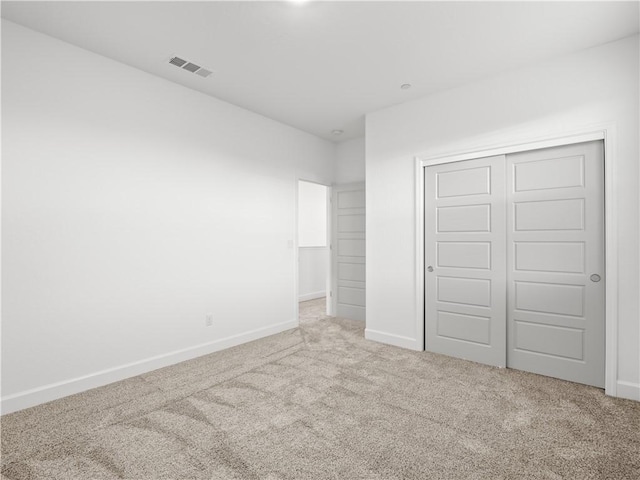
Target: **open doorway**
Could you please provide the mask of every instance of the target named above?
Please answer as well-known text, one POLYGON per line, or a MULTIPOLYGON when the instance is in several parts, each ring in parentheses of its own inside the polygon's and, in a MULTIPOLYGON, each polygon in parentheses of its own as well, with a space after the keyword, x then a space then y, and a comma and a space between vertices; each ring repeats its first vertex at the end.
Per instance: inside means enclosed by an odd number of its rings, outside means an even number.
POLYGON ((298 289, 299 315, 300 320, 311 320, 324 317, 328 312, 328 303, 330 271, 329 212, 329 200, 330 196, 329 187, 324 185, 307 181, 299 180, 298 185, 298 289))

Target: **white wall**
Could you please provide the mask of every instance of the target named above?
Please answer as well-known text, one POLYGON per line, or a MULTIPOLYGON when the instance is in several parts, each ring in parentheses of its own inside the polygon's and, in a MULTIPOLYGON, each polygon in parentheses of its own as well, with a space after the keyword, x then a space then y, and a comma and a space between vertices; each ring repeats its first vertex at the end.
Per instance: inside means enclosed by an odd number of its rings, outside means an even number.
POLYGON ((327 286, 327 273, 329 261, 328 252, 328 247, 301 247, 299 250, 299 258, 298 297, 299 301, 305 301, 325 297, 327 286))
POLYGON ((295 316, 295 201, 298 176, 327 184, 332 183, 334 144, 3 20, 2 25, 2 298, 2 401, 3 413, 298 325, 295 316), (205 327, 205 314, 213 313, 214 326, 205 327))
POLYGON ((301 181, 298 184, 298 245, 301 247, 323 247, 327 245, 327 187, 316 183, 301 181))
POLYGON ((619 278, 618 395, 640 399, 639 262, 639 197, 638 46, 639 38, 635 36, 529 68, 510 73, 370 114, 366 118, 367 248, 367 328, 384 333, 388 342, 406 345, 418 345, 416 322, 415 193, 414 157, 488 149, 506 136, 525 142, 542 136, 559 134, 601 123, 615 122, 617 130, 617 163, 614 181, 619 227, 619 278))
POLYGON ((335 184, 341 184, 356 183, 365 181, 365 137, 354 138, 340 143, 336 145, 335 176, 335 184))

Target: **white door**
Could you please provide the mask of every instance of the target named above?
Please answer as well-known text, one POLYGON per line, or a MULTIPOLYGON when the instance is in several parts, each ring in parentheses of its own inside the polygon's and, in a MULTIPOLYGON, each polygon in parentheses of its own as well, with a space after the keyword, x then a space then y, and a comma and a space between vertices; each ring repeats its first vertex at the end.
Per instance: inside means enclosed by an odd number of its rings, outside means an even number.
POLYGON ((604 162, 602 141, 507 155, 508 236, 507 241, 508 291, 508 366, 514 368, 600 387, 604 386, 605 305, 604 252, 604 162))
POLYGON ((331 292, 335 307, 333 311, 339 317, 360 320, 365 320, 365 187, 363 183, 334 186, 332 190, 333 236, 331 248, 333 263, 333 278, 331 292))
POLYGON ((505 222, 505 156, 498 156, 434 166, 425 168, 425 218, 426 350, 493 365, 506 366, 506 284, 505 245, 506 241, 505 222))

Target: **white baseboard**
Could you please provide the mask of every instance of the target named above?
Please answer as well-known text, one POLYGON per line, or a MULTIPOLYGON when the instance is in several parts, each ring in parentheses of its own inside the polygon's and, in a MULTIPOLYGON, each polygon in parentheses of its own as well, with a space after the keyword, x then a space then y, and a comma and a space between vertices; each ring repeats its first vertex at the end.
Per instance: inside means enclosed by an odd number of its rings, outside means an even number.
POLYGON ((300 295, 299 296, 299 302, 312 300, 325 297, 326 295, 326 291, 317 291, 319 292, 314 292, 306 294, 300 295))
POLYGON ((108 384, 201 356, 205 355, 294 328, 298 327, 298 321, 294 320, 264 327, 247 332, 164 354, 83 376, 6 396, 0 399, 0 411, 3 415, 108 384))
POLYGON ((365 329, 365 338, 374 341, 399 347, 414 350, 421 350, 419 343, 416 339, 369 329, 365 329))
POLYGON ((629 382, 617 380, 616 395, 618 397, 633 400, 640 401, 640 384, 636 383, 629 382))

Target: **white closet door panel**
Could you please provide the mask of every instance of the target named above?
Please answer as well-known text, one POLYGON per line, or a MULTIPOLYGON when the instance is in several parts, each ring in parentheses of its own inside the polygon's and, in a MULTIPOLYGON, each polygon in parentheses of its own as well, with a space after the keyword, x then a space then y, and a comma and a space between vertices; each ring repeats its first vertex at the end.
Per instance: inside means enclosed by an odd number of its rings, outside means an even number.
POLYGON ((509 209, 507 231, 508 302, 508 344, 507 363, 510 367, 600 387, 604 387, 604 320, 605 316, 604 241, 604 162, 602 141, 507 155, 507 204, 509 209))
POLYGON ((574 198, 572 199, 549 200, 522 202, 517 203, 514 208, 514 231, 557 231, 576 230, 580 231, 584 230, 584 198, 574 198))
POLYGON ((469 269, 476 269, 491 270, 491 242, 462 242, 440 241, 437 245, 436 263, 438 267, 445 267, 469 269))
POLYGON ((453 303, 483 307, 491 307, 491 280, 487 279, 469 278, 438 276, 436 279, 436 286, 437 290, 436 299, 441 302, 453 303))
POLYGON ((425 168, 425 248, 426 350, 493 365, 502 366, 506 365, 506 311, 505 206, 505 156, 499 156, 434 166, 425 168))
POLYGON ((514 281, 512 285, 514 301, 514 310, 523 311, 528 311, 561 315, 568 315, 582 317, 584 314, 584 307, 585 299, 584 286, 580 285, 570 285, 559 283, 543 283, 514 281))
POLYGON ((584 352, 583 348, 584 340, 584 330, 577 328, 561 327, 550 325, 520 321, 514 321, 514 347, 520 351, 529 352, 539 355, 550 355, 555 357, 581 361, 584 359, 584 352))
POLYGON ((533 271, 567 273, 584 273, 585 269, 585 246, 584 242, 549 242, 539 241, 537 242, 514 242, 513 246, 514 250, 514 269, 520 271, 533 271))
POLYGON ((470 315, 442 310, 439 310, 437 314, 437 336, 445 338, 449 338, 456 341, 464 341, 486 346, 490 346, 491 337, 490 334, 491 318, 475 315, 470 315))
MULTIPOLYGON (((553 155, 553 158, 549 158, 531 157, 527 160, 511 164, 513 167, 513 192, 520 192, 538 190, 564 189, 570 187, 584 187, 584 157, 581 155, 562 157, 553 155)), ((528 155, 533 152, 527 152, 523 155, 528 155)))
POLYGON ((437 198, 456 197, 483 194, 490 194, 491 188, 491 172, 489 166, 474 166, 468 165, 467 168, 456 170, 446 170, 435 174, 435 180, 436 194, 437 198))
POLYGON ((482 205, 452 206, 446 207, 441 207, 437 209, 437 230, 442 233, 451 232, 490 232, 490 205, 484 204, 482 205))

